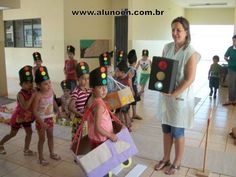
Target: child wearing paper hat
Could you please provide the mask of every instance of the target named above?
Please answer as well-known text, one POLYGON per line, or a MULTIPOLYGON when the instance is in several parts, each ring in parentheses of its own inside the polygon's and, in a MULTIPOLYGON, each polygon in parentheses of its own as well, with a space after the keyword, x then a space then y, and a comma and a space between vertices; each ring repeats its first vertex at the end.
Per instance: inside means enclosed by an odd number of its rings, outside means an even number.
POLYGON ((71 100, 69 104, 69 111, 75 115, 72 119, 72 139, 73 139, 76 132, 79 127, 81 120, 82 116, 83 117, 85 106, 86 101, 91 91, 89 88, 89 67, 87 63, 82 61, 82 62, 77 63, 75 71, 76 71, 77 80, 78 84, 76 88, 73 91, 71 95, 71 100))
POLYGON ((33 82, 32 67, 27 65, 28 66, 25 66, 19 70, 19 75, 21 90, 18 92, 17 97, 17 105, 12 115, 10 122, 11 128, 10 133, 3 137, 0 142, 0 154, 6 154, 6 151, 4 147, 4 144, 12 138, 15 137, 18 132, 18 131, 22 126, 25 130, 26 134, 24 149, 24 155, 29 156, 35 155, 36 153, 29 149, 32 135, 32 128, 31 124, 33 123, 34 119, 32 111, 32 105, 35 95, 35 93, 33 89, 33 82))
POLYGON ((75 53, 75 49, 72 45, 68 45, 67 48, 66 52, 67 50, 68 59, 65 60, 64 69, 65 77, 66 77, 65 79, 70 83, 71 87, 71 91, 73 91, 73 90, 76 86, 76 70, 77 60, 74 59, 75 53))
MULTIPOLYGON (((89 112, 88 121, 88 137, 89 137, 92 149, 96 148, 97 146, 101 144, 108 139, 112 141, 117 141, 117 136, 113 133, 113 129, 111 113, 109 109, 106 105, 103 100, 107 93, 107 71, 106 67, 99 67, 90 72, 90 77, 89 82, 90 86, 92 89, 92 94, 89 98, 86 106, 86 110, 94 110, 89 112)), ((120 125, 121 123, 118 118, 114 118, 120 125)))
POLYGON ((34 100, 33 108, 33 112, 36 119, 36 128, 38 132, 39 139, 38 144, 38 159, 39 157, 38 163, 44 166, 48 165, 49 163, 44 157, 43 153, 43 149, 45 137, 45 133, 47 135, 49 152, 50 152, 50 158, 55 160, 59 160, 61 159, 59 155, 58 155, 54 152, 53 133, 54 122, 53 120, 54 114, 54 110, 56 110, 60 116, 60 112, 56 102, 55 103, 54 97, 54 93, 51 84, 50 78, 46 67, 41 66, 36 70, 35 75, 35 81, 39 90, 38 91, 34 100))

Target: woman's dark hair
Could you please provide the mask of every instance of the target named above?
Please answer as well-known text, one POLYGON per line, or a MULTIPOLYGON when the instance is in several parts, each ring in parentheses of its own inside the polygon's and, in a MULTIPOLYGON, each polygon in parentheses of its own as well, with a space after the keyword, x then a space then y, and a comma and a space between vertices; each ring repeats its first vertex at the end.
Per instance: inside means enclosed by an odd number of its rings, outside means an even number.
POLYGON ((186 49, 190 43, 191 41, 190 28, 189 23, 187 19, 183 17, 179 17, 175 18, 172 22, 171 25, 174 23, 178 23, 177 22, 181 24, 185 30, 187 34, 186 39, 186 41, 184 45, 184 49, 186 49))

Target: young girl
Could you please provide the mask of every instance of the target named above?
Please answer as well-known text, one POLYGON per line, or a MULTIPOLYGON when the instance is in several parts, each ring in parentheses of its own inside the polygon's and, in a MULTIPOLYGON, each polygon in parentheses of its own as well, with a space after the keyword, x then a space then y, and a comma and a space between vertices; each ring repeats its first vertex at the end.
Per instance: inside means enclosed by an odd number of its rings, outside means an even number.
POLYGON ((6 152, 4 148, 4 143, 5 143, 12 138, 17 134, 19 129, 23 126, 25 130, 26 134, 25 140, 24 151, 24 155, 33 155, 36 153, 29 149, 32 134, 32 130, 31 125, 34 120, 32 112, 32 103, 35 96, 35 93, 33 89, 33 84, 32 67, 30 66, 24 66, 24 67, 20 69, 19 74, 20 81, 20 85, 22 89, 18 92, 17 97, 17 105, 13 114, 10 122, 11 124, 11 132, 1 139, 0 144, 0 154, 6 154, 6 152))
POLYGON ((72 141, 73 139, 75 134, 80 125, 81 119, 83 116, 84 111, 85 103, 90 93, 90 89, 88 89, 89 85, 89 67, 87 63, 83 62, 79 62, 76 66, 76 73, 78 82, 78 86, 76 87, 72 93, 71 98, 71 100, 69 104, 69 111, 75 115, 72 119, 72 141))
POLYGON ((141 118, 136 112, 136 106, 137 102, 141 100, 139 93, 138 95, 138 91, 137 84, 138 86, 137 75, 137 71, 135 67, 137 62, 137 57, 136 52, 133 48, 128 54, 127 56, 129 65, 129 72, 131 73, 132 81, 132 85, 134 93, 134 100, 135 100, 132 104, 131 102, 132 112, 131 122, 132 120, 133 119, 142 120, 142 116, 141 118))
POLYGON ((146 84, 148 81, 150 75, 151 65, 151 61, 152 60, 148 59, 149 53, 150 52, 146 49, 145 48, 142 52, 142 59, 139 60, 137 64, 136 69, 138 69, 140 65, 141 69, 140 82, 141 89, 140 92, 141 94, 144 93, 144 89, 146 85, 146 84))
MULTIPOLYGON (((129 71, 129 70, 128 66, 125 60, 123 60, 117 65, 116 72, 116 76, 117 76, 116 80, 126 86, 130 87, 131 90, 133 94, 134 96, 134 94, 133 90, 132 85, 131 73, 127 71, 129 71)), ((124 106, 118 110, 116 111, 120 111, 122 117, 123 115, 124 119, 124 122, 126 126, 130 132, 132 131, 131 128, 131 120, 128 112, 129 112, 130 105, 129 104, 124 106)))
POLYGON ((39 163, 44 166, 49 164, 49 162, 44 159, 43 152, 43 147, 45 140, 45 135, 47 135, 49 151, 50 153, 50 158, 55 159, 53 160, 58 160, 62 159, 58 155, 54 153, 53 129, 54 124, 53 122, 53 118, 54 114, 53 109, 55 107, 59 114, 59 110, 55 101, 53 98, 54 94, 51 85, 50 79, 46 67, 41 67, 36 70, 35 77, 35 81, 39 90, 36 95, 33 105, 33 112, 36 119, 36 126, 38 133, 39 139, 38 143, 38 147, 39 163))
POLYGON ((88 100, 86 107, 86 109, 88 109, 92 110, 89 115, 88 120, 88 137, 89 137, 92 149, 96 148, 98 146, 108 139, 112 141, 117 141, 117 136, 113 132, 113 128, 111 116, 108 109, 103 100, 107 93, 107 71, 105 67, 101 67, 94 70, 90 73, 89 83, 91 88, 92 88, 92 93, 88 100))

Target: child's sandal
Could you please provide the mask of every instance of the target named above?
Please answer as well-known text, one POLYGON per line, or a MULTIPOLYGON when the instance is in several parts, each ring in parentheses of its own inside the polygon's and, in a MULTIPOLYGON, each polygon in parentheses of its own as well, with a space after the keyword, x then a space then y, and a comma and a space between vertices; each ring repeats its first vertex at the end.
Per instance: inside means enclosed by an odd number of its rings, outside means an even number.
POLYGON ((24 156, 32 156, 36 155, 36 152, 33 151, 28 149, 29 150, 25 150, 24 152, 24 156))
POLYGON ((180 170, 180 165, 178 166, 176 166, 172 164, 168 169, 169 170, 165 171, 165 174, 170 175, 172 175, 176 173, 176 171, 180 170))
POLYGON ((52 154, 50 154, 50 158, 54 160, 58 160, 57 161, 61 160, 61 157, 58 155, 54 153, 52 154))
POLYGON ((43 159, 42 160, 38 160, 38 163, 43 166, 45 166, 49 165, 49 162, 43 159))

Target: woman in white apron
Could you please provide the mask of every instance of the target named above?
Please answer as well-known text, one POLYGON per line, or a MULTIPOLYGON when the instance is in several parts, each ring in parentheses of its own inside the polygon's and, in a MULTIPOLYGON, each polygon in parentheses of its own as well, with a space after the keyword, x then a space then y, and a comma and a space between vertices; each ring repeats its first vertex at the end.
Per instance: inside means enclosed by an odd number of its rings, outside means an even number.
POLYGON ((155 166, 155 170, 160 170, 167 166, 169 166, 165 172, 166 174, 171 175, 175 173, 180 167, 181 161, 183 156, 185 141, 184 132, 185 128, 190 128, 193 122, 194 106, 194 96, 192 86, 192 84, 195 78, 197 64, 200 58, 200 56, 193 48, 190 44, 191 37, 190 34, 189 23, 186 18, 180 17, 175 18, 171 23, 172 33, 172 37, 174 42, 169 43, 164 47, 163 52, 163 57, 174 59, 179 61, 178 72, 176 77, 175 90, 170 94, 164 94, 160 95, 161 100, 158 109, 160 113, 157 117, 162 119, 162 126, 164 146, 164 152, 163 159, 155 166), (172 163, 170 161, 170 156, 172 145, 173 143, 175 147, 175 157, 172 163))

